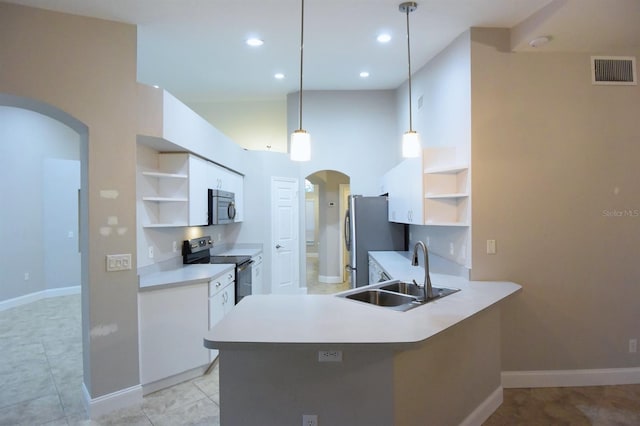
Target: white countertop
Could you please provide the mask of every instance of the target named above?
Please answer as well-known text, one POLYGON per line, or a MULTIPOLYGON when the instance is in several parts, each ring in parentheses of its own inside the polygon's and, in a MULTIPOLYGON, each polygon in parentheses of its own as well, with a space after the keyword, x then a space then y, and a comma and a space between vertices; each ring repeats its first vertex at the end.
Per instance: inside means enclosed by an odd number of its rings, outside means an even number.
MULTIPOLYGON (((205 346, 216 349, 248 347, 252 345, 269 344, 404 344, 422 341, 476 314, 519 290, 520 285, 509 282, 473 282, 459 276, 431 274, 433 286, 458 288, 462 291, 404 312, 358 302, 333 295, 254 295, 246 297, 227 314, 205 337, 205 346)), ((411 267, 406 257, 399 253, 386 252, 380 259, 381 264, 395 279, 408 280, 415 279, 421 284, 424 277, 424 270, 420 267, 411 267)))
POLYGON ((235 264, 196 264, 192 265, 187 265, 174 269, 150 273, 139 277, 139 291, 155 289, 163 287, 178 285, 183 285, 212 280, 224 273, 233 271, 235 268, 235 264))
POLYGON ((262 249, 254 248, 232 248, 228 249, 218 252, 212 252, 212 255, 227 256, 250 256, 252 257, 262 253, 262 249))

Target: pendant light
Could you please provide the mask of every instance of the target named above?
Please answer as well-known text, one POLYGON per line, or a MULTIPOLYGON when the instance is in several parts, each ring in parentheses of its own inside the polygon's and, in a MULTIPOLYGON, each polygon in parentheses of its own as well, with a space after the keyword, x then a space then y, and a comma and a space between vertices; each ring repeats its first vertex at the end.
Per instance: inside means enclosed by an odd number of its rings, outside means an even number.
POLYGON ((417 132, 413 130, 412 123, 412 90, 411 59, 410 46, 409 13, 415 11, 417 8, 417 2, 404 2, 399 5, 399 11, 406 14, 407 40, 408 64, 408 87, 409 109, 409 130, 404 133, 402 141, 402 156, 406 158, 412 158, 419 157, 421 153, 421 144, 419 136, 417 132))
POLYGON ((300 76, 299 99, 299 124, 298 129, 291 134, 290 147, 290 158, 294 161, 310 161, 310 147, 311 143, 310 138, 310 134, 302 128, 303 100, 303 59, 304 37, 304 0, 301 0, 301 27, 300 50, 300 76))

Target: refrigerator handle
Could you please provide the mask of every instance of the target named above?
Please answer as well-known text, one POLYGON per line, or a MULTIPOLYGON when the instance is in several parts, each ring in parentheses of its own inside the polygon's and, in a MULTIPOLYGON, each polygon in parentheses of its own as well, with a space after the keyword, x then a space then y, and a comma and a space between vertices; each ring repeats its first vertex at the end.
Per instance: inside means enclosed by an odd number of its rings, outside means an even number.
POLYGON ((350 213, 349 209, 347 209, 345 214, 344 227, 344 240, 347 250, 348 251, 352 250, 351 249, 350 220, 350 213))

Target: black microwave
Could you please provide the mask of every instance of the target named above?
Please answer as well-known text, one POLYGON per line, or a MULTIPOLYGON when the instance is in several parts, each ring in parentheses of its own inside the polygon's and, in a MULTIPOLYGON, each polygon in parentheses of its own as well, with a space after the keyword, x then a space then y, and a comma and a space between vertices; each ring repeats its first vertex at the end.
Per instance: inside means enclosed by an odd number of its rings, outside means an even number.
POLYGON ((212 225, 232 223, 234 222, 236 215, 235 198, 235 194, 231 192, 214 189, 208 189, 208 225, 212 225))

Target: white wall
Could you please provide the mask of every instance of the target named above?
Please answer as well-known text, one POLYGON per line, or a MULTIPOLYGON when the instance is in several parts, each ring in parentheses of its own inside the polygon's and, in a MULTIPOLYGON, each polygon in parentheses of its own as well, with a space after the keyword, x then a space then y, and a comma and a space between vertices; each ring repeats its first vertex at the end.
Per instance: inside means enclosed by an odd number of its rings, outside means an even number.
POLYGON ((80 162, 76 160, 46 158, 43 162, 42 184, 43 192, 43 218, 44 269, 47 289, 80 286, 81 255, 79 249, 79 214, 78 206, 80 183, 80 162))
MULTIPOLYGON (((305 91, 303 102, 303 128, 311 134, 312 146, 311 161, 300 163, 300 179, 320 170, 335 170, 350 177, 352 194, 378 195, 380 178, 384 172, 396 164, 400 155, 400 141, 396 136, 397 130, 396 123, 395 92, 388 91, 305 91)), ((298 94, 289 94, 288 99, 288 135, 298 127, 298 94)))
MULTIPOLYGON (((415 72, 412 78, 413 117, 414 129, 420 133, 423 148, 440 147, 456 147, 457 164, 469 163, 471 148, 471 91, 470 32, 466 31, 423 67, 415 72), (418 105, 422 97, 422 108, 418 105)), ((462 265, 471 266, 470 232, 468 228, 421 226, 411 225, 410 230, 410 247, 418 240, 429 242, 429 251, 462 265)), ((400 132, 396 135, 398 140, 409 125, 408 110, 408 82, 397 90, 398 120, 400 132)))
POLYGON ((79 137, 76 132, 59 122, 37 113, 17 108, 0 106, 0 193, 4 204, 0 212, 0 236, 3 242, 0 247, 0 301, 14 298, 51 288, 79 285, 80 267, 79 262, 77 232, 79 173, 79 137), (29 273, 29 279, 25 281, 25 273, 29 273), (68 238, 69 232, 73 232, 72 238, 68 238))

